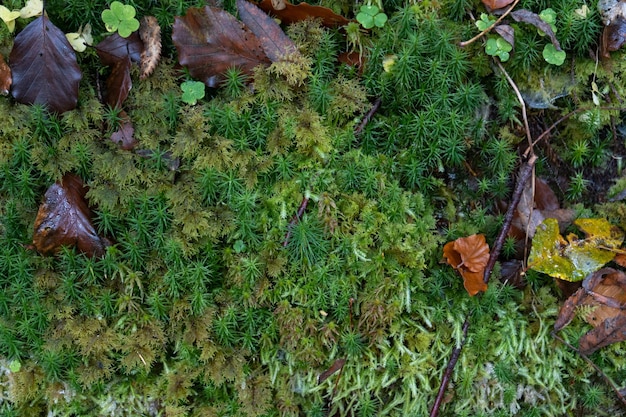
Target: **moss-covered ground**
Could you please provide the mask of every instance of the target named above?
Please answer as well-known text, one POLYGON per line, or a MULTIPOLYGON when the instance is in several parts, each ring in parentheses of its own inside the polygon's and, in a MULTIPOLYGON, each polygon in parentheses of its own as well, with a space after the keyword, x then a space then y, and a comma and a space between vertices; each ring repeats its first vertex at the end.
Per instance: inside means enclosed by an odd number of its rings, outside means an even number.
MULTIPOLYGON (((584 359, 550 335, 562 300, 553 278, 528 270, 522 288, 501 284, 499 264, 485 294, 469 298, 457 273, 441 261, 443 244, 460 237, 483 232, 491 245, 503 224, 498 202, 508 202, 527 138, 516 92, 479 41, 461 49, 457 44, 479 33, 473 21, 485 6, 469 0, 384 1, 388 21, 380 28, 346 33, 307 21, 285 29, 307 59, 304 83, 294 82, 289 71, 275 66, 256 69, 252 89, 237 71, 230 71, 226 83, 193 106, 182 102, 180 84, 186 79, 171 41, 173 18, 203 1, 129 1, 140 15, 155 15, 163 30, 163 59, 152 76, 140 82, 133 68, 134 85, 124 106, 133 123, 141 152, 125 151, 106 139, 120 115, 101 104, 99 89, 106 72, 92 48, 78 56, 83 73, 78 108, 59 116, 0 96, 0 416, 425 416, 433 403, 452 350, 462 342, 464 320, 470 319, 468 336, 440 411, 445 416, 572 416, 625 414, 613 390, 584 359), (34 220, 46 189, 69 171, 84 179, 98 232, 113 242, 102 258, 90 258, 70 247, 49 258, 31 249, 34 220), (362 68, 341 64, 336 58, 347 49, 363 52, 362 68), (381 106, 359 134, 354 131, 377 98, 381 106), (344 358, 343 368, 320 383, 318 376, 344 358)), ((522 0, 517 7, 538 13, 550 6, 556 13, 557 36, 568 56, 562 67, 546 63, 541 56, 547 40, 533 26, 515 22, 515 49, 503 66, 526 98, 531 137, 535 138, 572 111, 536 148, 536 175, 546 179, 565 207, 573 208, 579 216, 608 218, 613 224, 626 228, 626 211, 622 202, 605 202, 619 191, 626 128, 619 109, 626 94, 626 60, 619 50, 607 60, 596 59, 602 27, 595 0, 522 0)), ((97 39, 106 33, 99 13, 109 6, 104 0, 47 1, 49 19, 67 33, 89 22, 97 39)), ((622 389, 626 378, 626 344, 620 343, 599 350, 590 357, 622 389)), ((578 318, 559 334, 573 344, 590 328, 578 318)), ((14 37, 0 21, 0 51, 7 57, 14 37)), ((328 1, 322 3, 351 18, 358 4, 328 1)), ((9 9, 24 6, 21 0, 4 1, 9 9)), ((514 255, 510 241, 500 260, 514 255)), ((223 6, 235 14, 233 1, 223 6)))

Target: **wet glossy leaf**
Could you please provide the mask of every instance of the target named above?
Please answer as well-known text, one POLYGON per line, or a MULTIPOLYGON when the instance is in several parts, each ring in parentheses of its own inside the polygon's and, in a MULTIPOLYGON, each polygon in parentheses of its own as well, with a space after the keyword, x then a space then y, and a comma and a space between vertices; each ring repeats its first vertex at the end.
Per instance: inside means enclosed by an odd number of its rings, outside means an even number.
POLYGON ((45 194, 44 201, 40 207, 36 218, 34 228, 33 245, 37 251, 44 255, 52 255, 58 252, 62 246, 75 247, 89 256, 99 256, 104 255, 105 243, 97 234, 91 220, 91 212, 84 197, 87 191, 80 178, 72 174, 66 174, 62 179, 51 186, 45 194))
POLYGON ((75 108, 77 103, 79 85, 81 78, 81 72, 76 60, 75 53, 62 31, 52 24, 46 16, 41 16, 27 25, 25 29, 16 36, 9 60, 13 78, 12 94, 15 99, 21 103, 30 104, 36 103, 46 105, 50 111, 61 113, 75 108))
POLYGON ((278 24, 270 17, 255 5, 245 0, 237 0, 236 3, 240 18, 247 28, 249 28, 259 41, 266 55, 273 62, 282 60, 289 56, 299 52, 296 46, 291 39, 287 37, 278 24))
POLYGON ((11 71, 9 67, 6 63, 2 54, 0 54, 0 95, 8 95, 11 87, 12 81, 11 71))
POLYGON ((472 296, 487 289, 487 285, 484 281, 484 271, 489 259, 489 247, 486 242, 484 235, 480 234, 457 239, 446 244, 443 249, 444 255, 448 263, 460 273, 464 280, 464 286, 468 293, 472 296))
POLYGON ((323 26, 332 28, 346 25, 351 21, 344 17, 335 13, 331 9, 324 7, 310 5, 304 2, 294 5, 284 0, 284 7, 280 9, 273 7, 273 0, 264 0, 257 5, 267 13, 280 19, 282 23, 289 25, 293 23, 310 19, 320 19, 323 26))
POLYGON ((618 228, 613 226, 604 219, 579 219, 574 222, 586 235, 586 239, 578 239, 576 235, 569 235, 566 241, 560 234, 557 220, 548 218, 544 221, 535 234, 528 262, 530 268, 567 281, 581 281, 588 275, 596 271, 614 258, 615 253, 610 250, 620 246, 624 238, 624 233, 618 228))
POLYGON ((128 56, 132 62, 140 63, 143 44, 138 34, 134 32, 131 36, 124 38, 115 33, 107 37, 96 45, 96 50, 103 65, 109 66, 113 65, 119 60, 128 56))
POLYGON ((176 17, 173 29, 172 39, 178 51, 180 64, 187 67, 191 76, 202 81, 208 86, 213 88, 218 87, 225 78, 224 74, 229 68, 236 67, 246 74, 251 74, 254 67, 261 64, 269 64, 270 60, 266 55, 258 39, 240 22, 228 13, 220 9, 207 6, 201 9, 197 8, 188 9, 186 15, 182 17, 176 17))

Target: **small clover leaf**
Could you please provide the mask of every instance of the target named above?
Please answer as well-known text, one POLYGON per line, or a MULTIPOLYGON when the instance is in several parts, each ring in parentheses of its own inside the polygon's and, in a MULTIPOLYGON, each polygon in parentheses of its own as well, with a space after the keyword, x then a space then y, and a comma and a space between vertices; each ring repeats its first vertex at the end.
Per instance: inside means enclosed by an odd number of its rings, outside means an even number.
MULTIPOLYGON (((557 32, 557 28, 555 24, 556 22, 556 13, 553 9, 549 8, 540 12, 539 17, 545 22, 549 24, 552 30, 556 35, 557 32)), ((545 34, 541 31, 539 31, 541 35, 545 34)))
POLYGON ((374 27, 383 27, 386 22, 387 22, 388 18, 386 14, 380 11, 378 7, 374 5, 362 5, 359 12, 356 17, 357 21, 366 29, 370 29, 374 27))
POLYGON ((563 64, 565 60, 566 56, 565 51, 557 51, 553 44, 550 43, 545 45, 543 52, 543 57, 545 61, 551 64, 559 66, 563 64))
POLYGON ((513 46, 501 37, 489 37, 486 43, 485 50, 486 53, 491 56, 498 56, 502 62, 506 62, 510 57, 510 52, 513 46))
POLYGON ((203 82, 197 81, 186 81, 181 84, 181 88, 183 92, 182 101, 191 105, 195 105, 199 99, 203 98, 205 94, 205 87, 203 82))
POLYGON ((109 9, 104 10, 101 15, 107 31, 111 32, 115 32, 117 31, 120 36, 125 38, 135 31, 139 28, 139 21, 135 17, 136 12, 134 7, 130 5, 125 5, 115 0, 111 5, 109 9))
POLYGON ((496 20, 495 19, 491 19, 486 13, 481 13, 480 20, 475 21, 475 24, 477 27, 481 32, 485 30, 496 22, 496 20))
POLYGON ((20 371, 21 367, 21 362, 18 360, 12 360, 9 364, 9 369, 11 372, 16 373, 20 371))

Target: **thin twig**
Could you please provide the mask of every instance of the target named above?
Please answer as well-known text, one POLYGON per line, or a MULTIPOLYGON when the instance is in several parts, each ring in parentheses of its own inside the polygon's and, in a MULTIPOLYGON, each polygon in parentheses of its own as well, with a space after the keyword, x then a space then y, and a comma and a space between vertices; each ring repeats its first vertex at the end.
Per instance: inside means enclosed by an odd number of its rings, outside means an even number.
POLYGON ((533 143, 530 131, 527 117, 526 106, 523 98, 517 86, 502 65, 499 60, 494 58, 494 60, 515 92, 522 109, 522 115, 523 119, 524 127, 526 131, 527 140, 529 145, 530 153, 534 153, 533 150, 533 143))
POLYGON ((514 192, 506 213, 503 225, 491 251, 490 257, 484 272, 484 282, 488 283, 491 273, 506 239, 508 233, 510 229, 514 215, 521 198, 526 183, 531 176, 537 158, 536 155, 532 154, 531 158, 521 167, 514 192))
POLYGON ((458 44, 461 48, 469 45, 477 40, 489 32, 503 20, 513 9, 519 2, 521 0, 516 0, 502 16, 498 19, 491 25, 480 33, 474 37, 466 41, 461 42, 458 44))
POLYGON ((355 129, 354 134, 356 136, 362 133, 362 132, 373 116, 380 107, 382 100, 380 97, 376 99, 371 108, 364 117, 359 126, 355 129))
POLYGON ((296 213, 292 218, 287 228, 288 229, 283 243, 283 247, 286 247, 288 245, 292 230, 295 225, 299 221, 307 207, 310 197, 309 199, 308 193, 306 193, 296 213))
POLYGON ((467 317, 463 325, 463 338, 458 346, 453 351, 446 369, 442 378, 442 381, 436 398, 429 417, 434 417, 438 416, 439 410, 448 385, 450 381, 453 370, 460 356, 461 351, 466 342, 469 325, 469 320, 467 317))
POLYGON ((596 371, 605 381, 613 390, 620 401, 621 401, 622 405, 626 407, 626 398, 621 394, 620 390, 610 378, 586 355, 581 352, 581 351, 559 336, 553 330, 552 335, 555 339, 559 341, 571 349, 579 354, 587 363, 593 367, 596 371))

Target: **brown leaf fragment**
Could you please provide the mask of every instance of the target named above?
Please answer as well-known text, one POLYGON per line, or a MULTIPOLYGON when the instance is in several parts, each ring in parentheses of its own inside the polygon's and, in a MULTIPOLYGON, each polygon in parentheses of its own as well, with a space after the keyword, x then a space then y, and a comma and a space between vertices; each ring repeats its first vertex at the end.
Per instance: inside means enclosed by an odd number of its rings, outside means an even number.
POLYGON ((105 102, 112 108, 116 108, 121 109, 123 103, 127 97, 132 87, 132 81, 130 73, 131 65, 131 61, 129 56, 125 56, 125 57, 118 59, 113 66, 110 74, 106 81, 105 102))
POLYGON ((573 319, 577 306, 588 306, 593 307, 584 319, 595 327, 579 339, 579 347, 582 354, 590 354, 601 348, 610 344, 626 340, 626 276, 623 272, 610 268, 603 268, 585 278, 582 287, 563 304, 555 324, 555 330, 559 330, 566 326, 573 319))
POLYGON ((138 143, 134 137, 134 128, 131 121, 129 116, 125 111, 121 111, 120 114, 121 121, 118 130, 114 132, 111 136, 110 140, 119 146, 122 150, 133 150, 138 143))
POLYGON ((4 59, 4 57, 0 52, 0 95, 8 95, 9 93, 12 82, 12 79, 10 67, 7 65, 4 59))
POLYGON ((25 104, 41 104, 47 106, 50 111, 60 113, 74 109, 77 103, 79 86, 82 75, 76 59, 76 55, 63 32, 58 28, 45 15, 39 17, 28 24, 15 38, 9 59, 12 75, 12 95, 19 102, 25 104))
POLYGON ((294 5, 286 1, 283 2, 285 7, 281 9, 275 8, 272 4, 277 0, 264 0, 257 5, 265 12, 280 19, 282 23, 287 25, 308 19, 320 19, 323 26, 331 28, 347 25, 350 21, 344 17, 335 13, 331 9, 324 7, 310 5, 304 2, 294 5))
POLYGON ((140 79, 144 79, 151 75, 159 62, 161 54, 161 30, 156 18, 152 16, 144 16, 141 21, 138 33, 143 43, 143 49, 140 58, 140 66, 141 70, 140 75, 140 79))
POLYGON ((626 315, 622 314, 610 319, 606 320, 596 327, 581 337, 579 341, 579 349, 582 354, 589 355, 599 349, 608 345, 626 340, 626 315))
POLYGON ((299 53, 297 47, 290 38, 288 38, 278 24, 269 16, 256 6, 246 0, 237 0, 236 3, 240 18, 245 25, 252 31, 259 41, 265 53, 272 62, 280 61, 293 54, 299 53))
POLYGON ((515 45, 514 28, 509 25, 505 24, 501 24, 494 27, 495 32, 499 34, 504 40, 512 46, 514 47, 515 45))
POLYGON ((490 10, 495 10, 500 9, 507 6, 511 4, 515 0, 482 0, 482 3, 490 10))
POLYGON ((342 369, 345 364, 346 360, 345 358, 342 358, 335 360, 335 362, 325 371, 321 373, 318 377, 318 384, 322 383, 331 376, 335 373, 342 369))
POLYGON ((141 59, 141 55, 143 47, 143 43, 139 36, 135 31, 129 37, 124 38, 115 33, 107 37, 99 43, 95 47, 98 54, 103 65, 107 66, 111 66, 121 59, 129 57, 131 61, 139 63, 141 59))
POLYGON ((52 255, 57 253, 62 246, 73 246, 90 257, 103 255, 107 243, 99 237, 91 221, 91 212, 85 199, 87 189, 80 178, 73 174, 67 174, 49 188, 44 195, 44 200, 39 209, 35 222, 34 228, 33 245, 37 251, 44 255, 52 255))
POLYGON ((251 75, 255 66, 260 65, 266 65, 270 63, 258 39, 240 22, 222 9, 206 6, 202 8, 189 8, 185 16, 175 18, 173 29, 172 39, 178 51, 180 64, 187 67, 191 76, 202 81, 211 88, 217 88, 225 79, 224 73, 230 68, 236 67, 246 74, 251 75))
POLYGON ((608 25, 604 27, 602 35, 601 48, 603 54, 609 55, 608 52, 618 51, 626 41, 626 20, 620 16, 608 25))
POLYGON ((510 15, 515 21, 519 22, 523 22, 534 26, 538 29, 545 33, 550 39, 552 43, 557 51, 562 51, 560 44, 550 25, 543 20, 541 18, 539 15, 528 10, 521 9, 519 10, 513 11, 510 15))

